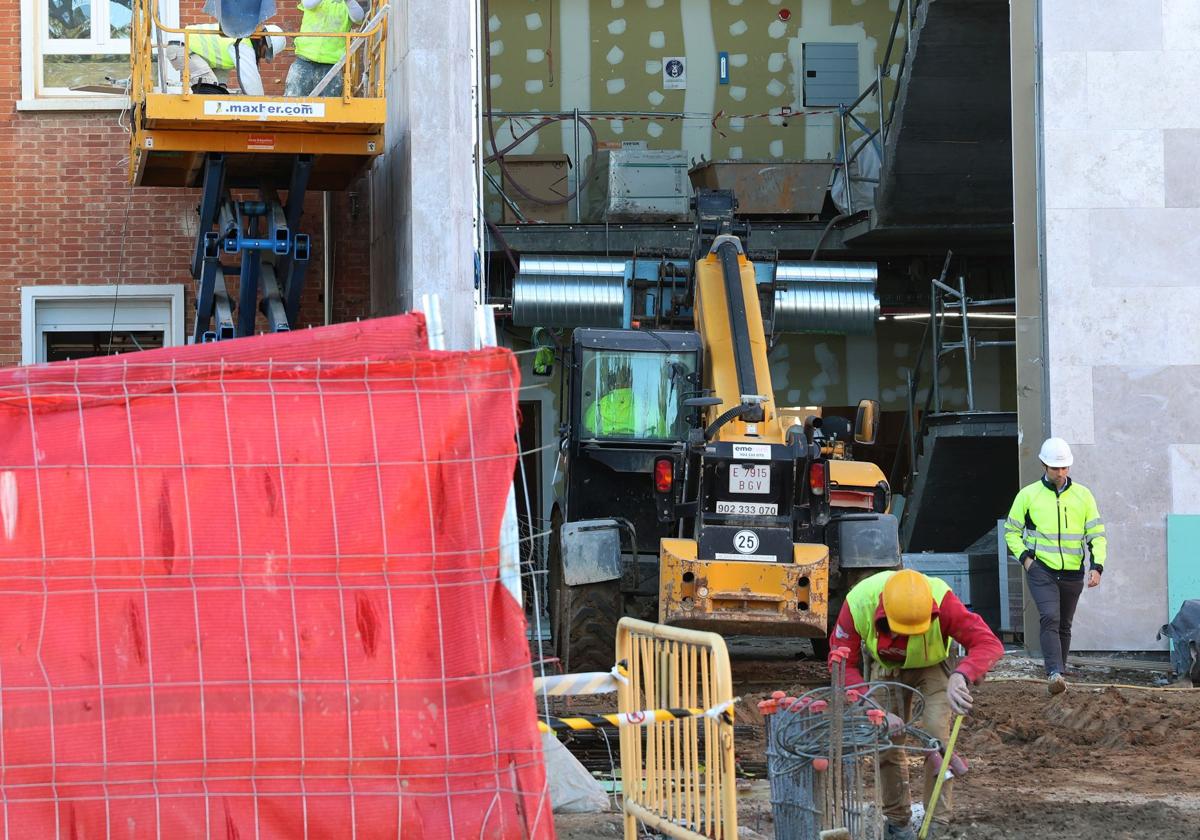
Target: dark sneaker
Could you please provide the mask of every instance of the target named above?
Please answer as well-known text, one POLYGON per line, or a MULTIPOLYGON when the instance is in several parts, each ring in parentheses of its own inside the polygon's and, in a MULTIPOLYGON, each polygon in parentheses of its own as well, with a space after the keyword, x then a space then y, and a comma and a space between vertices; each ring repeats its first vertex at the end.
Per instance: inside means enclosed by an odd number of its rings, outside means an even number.
POLYGON ((890 822, 887 822, 885 832, 885 840, 917 840, 917 834, 908 823, 898 825, 890 822))
POLYGON ((1053 696, 1063 693, 1067 688, 1067 682, 1062 674, 1056 673, 1049 676, 1047 683, 1047 690, 1050 695, 1053 696))

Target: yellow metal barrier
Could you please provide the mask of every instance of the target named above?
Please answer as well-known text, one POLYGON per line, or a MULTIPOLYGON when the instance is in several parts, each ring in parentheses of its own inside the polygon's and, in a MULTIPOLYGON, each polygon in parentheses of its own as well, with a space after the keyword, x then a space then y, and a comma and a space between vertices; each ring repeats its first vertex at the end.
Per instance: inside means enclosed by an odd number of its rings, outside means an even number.
POLYGON ((629 680, 618 688, 618 711, 624 714, 659 708, 691 708, 715 711, 711 714, 653 723, 643 728, 623 725, 619 731, 626 840, 636 840, 638 820, 666 836, 688 840, 736 840, 737 832, 731 677, 728 654, 723 638, 715 633, 690 630, 626 618, 619 621, 616 660, 627 663, 629 680))

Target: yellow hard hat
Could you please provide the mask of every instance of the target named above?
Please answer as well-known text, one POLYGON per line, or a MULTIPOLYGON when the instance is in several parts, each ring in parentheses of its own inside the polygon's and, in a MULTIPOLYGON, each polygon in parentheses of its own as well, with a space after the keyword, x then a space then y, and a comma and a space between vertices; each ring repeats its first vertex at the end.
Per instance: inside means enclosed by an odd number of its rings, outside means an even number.
POLYGON ((908 635, 920 635, 926 632, 931 624, 932 608, 932 593, 930 585, 925 576, 909 568, 897 572, 886 581, 882 596, 884 611, 889 625, 893 633, 908 635))

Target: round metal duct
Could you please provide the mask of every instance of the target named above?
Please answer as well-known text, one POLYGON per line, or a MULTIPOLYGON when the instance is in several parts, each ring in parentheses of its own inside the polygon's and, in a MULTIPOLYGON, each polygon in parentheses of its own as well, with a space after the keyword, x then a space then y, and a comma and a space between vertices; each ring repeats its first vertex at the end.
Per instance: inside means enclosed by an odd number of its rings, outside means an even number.
POLYGON ((789 262, 785 261, 778 264, 775 275, 777 281, 796 281, 867 282, 874 284, 878 277, 878 266, 873 263, 805 262, 789 262))
POLYGON ((782 262, 777 266, 774 317, 774 333, 866 334, 875 329, 880 304, 875 289, 877 266, 867 263, 814 263, 782 262))
POLYGON ((578 326, 620 328, 623 324, 625 297, 625 261, 599 258, 579 258, 530 256, 521 258, 520 271, 514 279, 513 292, 513 324, 519 326, 572 327, 578 326))

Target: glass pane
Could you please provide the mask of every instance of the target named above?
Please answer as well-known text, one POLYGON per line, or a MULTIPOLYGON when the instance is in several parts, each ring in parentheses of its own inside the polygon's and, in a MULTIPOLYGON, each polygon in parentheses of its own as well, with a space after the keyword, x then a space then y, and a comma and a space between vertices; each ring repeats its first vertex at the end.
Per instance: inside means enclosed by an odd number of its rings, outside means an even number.
POLYGON ((665 440, 683 440, 687 435, 686 417, 683 410, 683 400, 693 395, 697 388, 688 378, 695 370, 695 354, 609 351, 586 351, 584 355, 581 391, 583 427, 580 432, 581 437, 665 440))
POLYGON ((115 85, 120 86, 130 77, 130 60, 128 55, 44 55, 43 60, 43 87, 51 88, 72 88, 84 85, 115 85))
POLYGON ((90 40, 92 36, 91 29, 91 0, 46 0, 48 7, 47 21, 50 39, 75 39, 90 40))
POLYGON ((109 7, 110 31, 110 38, 120 40, 129 38, 131 33, 132 11, 133 0, 110 0, 109 7))
POLYGON ((45 360, 49 362, 125 353, 159 348, 163 346, 164 334, 160 331, 106 331, 57 332, 44 332, 46 352, 45 360))

